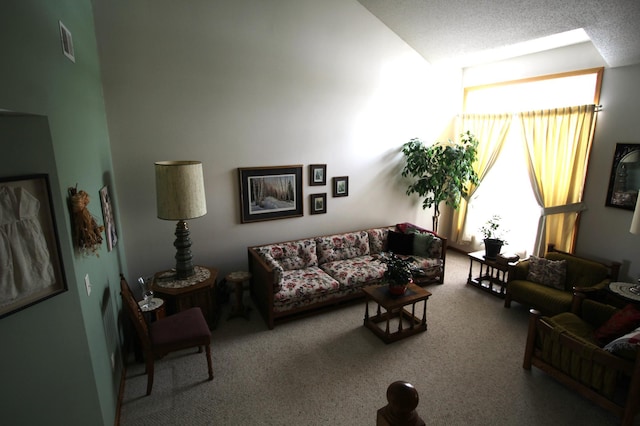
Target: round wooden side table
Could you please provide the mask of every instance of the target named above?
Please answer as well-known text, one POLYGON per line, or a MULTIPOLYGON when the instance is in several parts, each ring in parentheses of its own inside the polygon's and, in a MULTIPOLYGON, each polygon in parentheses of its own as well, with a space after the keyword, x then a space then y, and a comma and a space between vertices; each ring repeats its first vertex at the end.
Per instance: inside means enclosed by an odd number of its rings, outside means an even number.
POLYGON ((251 273, 244 271, 236 271, 230 273, 225 277, 226 281, 235 284, 235 293, 236 301, 228 317, 228 320, 235 317, 241 316, 249 320, 249 312, 250 308, 245 306, 243 302, 243 294, 244 290, 243 283, 251 279, 251 273))
POLYGON ((146 304, 144 300, 138 302, 142 312, 150 315, 150 320, 153 321, 164 318, 165 316, 165 307, 163 299, 155 297, 151 299, 150 303, 146 304))

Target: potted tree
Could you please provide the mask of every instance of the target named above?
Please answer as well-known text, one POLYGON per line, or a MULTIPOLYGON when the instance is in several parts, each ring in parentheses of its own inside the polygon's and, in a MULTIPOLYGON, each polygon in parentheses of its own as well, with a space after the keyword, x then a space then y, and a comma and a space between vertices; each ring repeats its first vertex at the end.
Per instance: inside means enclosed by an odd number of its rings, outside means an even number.
POLYGON ((419 139, 415 138, 404 144, 402 148, 406 163, 402 171, 402 176, 415 179, 407 188, 407 196, 416 193, 423 198, 423 209, 434 207, 433 224, 433 231, 437 232, 440 213, 440 204, 443 202, 455 209, 459 208, 460 198, 467 195, 468 183, 479 184, 478 176, 472 165, 477 160, 477 152, 478 140, 469 131, 461 134, 459 143, 449 140, 447 144, 438 142, 427 147, 419 139))
POLYGON ((494 215, 479 229, 484 238, 485 252, 485 258, 489 260, 496 260, 497 257, 505 243, 504 236, 505 231, 501 227, 501 217, 498 215, 494 215))

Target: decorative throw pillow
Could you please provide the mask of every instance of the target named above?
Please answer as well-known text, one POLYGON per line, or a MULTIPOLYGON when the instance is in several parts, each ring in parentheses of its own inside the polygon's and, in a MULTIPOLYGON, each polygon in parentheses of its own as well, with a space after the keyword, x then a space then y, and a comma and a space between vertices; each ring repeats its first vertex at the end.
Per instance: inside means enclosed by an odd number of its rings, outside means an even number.
POLYGON ((401 223, 397 224, 396 225, 397 230, 401 232, 406 234, 415 233, 429 233, 430 231, 416 225, 406 222, 405 223, 401 223))
POLYGON ((526 280, 538 283, 561 290, 564 290, 565 286, 567 262, 564 260, 553 261, 545 258, 540 258, 536 256, 531 256, 529 260, 529 271, 526 280))
POLYGON ((393 231, 389 231, 388 236, 388 250, 396 254, 405 255, 409 255, 413 254, 413 250, 414 234, 405 234, 393 231))
POLYGON ((640 343, 640 326, 634 330, 608 343, 603 349, 610 352, 614 353, 618 353, 624 351, 632 351, 636 349, 638 343, 640 343))
POLYGON ((430 258, 430 253, 431 247, 434 240, 434 236, 429 233, 415 233, 413 243, 413 255, 425 258, 430 258))
POLYGON ((622 309, 618 311, 610 317, 608 321, 594 331, 594 336, 603 346, 616 338, 630 332, 640 326, 640 312, 633 304, 628 304, 622 309))

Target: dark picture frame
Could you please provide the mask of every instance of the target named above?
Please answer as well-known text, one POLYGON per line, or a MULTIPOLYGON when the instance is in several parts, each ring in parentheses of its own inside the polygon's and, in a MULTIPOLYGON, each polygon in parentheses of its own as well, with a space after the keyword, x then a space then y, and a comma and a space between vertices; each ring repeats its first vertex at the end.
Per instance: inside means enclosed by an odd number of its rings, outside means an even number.
POLYGON ((73 42, 72 34, 60 20, 59 23, 60 35, 63 53, 68 59, 75 63, 75 56, 73 42))
POLYGON ((289 165, 285 166, 238 168, 238 173, 240 193, 240 201, 241 223, 246 223, 303 216, 302 165, 289 165))
POLYGON ((613 159, 607 194, 606 206, 619 208, 634 211, 640 188, 640 144, 617 143, 613 159))
POLYGON ((113 212, 113 207, 109 193, 108 186, 105 186, 99 190, 102 210, 107 244, 108 251, 112 251, 116 245, 118 240, 117 229, 113 212))
POLYGON ((332 182, 333 180, 333 197, 344 197, 348 196, 349 192, 349 180, 348 176, 342 176, 338 177, 333 177, 332 182))
POLYGON ((10 227, 21 224, 13 230, 9 249, 15 260, 13 269, 3 268, 0 272, 0 319, 62 293, 68 290, 61 254, 59 237, 57 229, 48 174, 33 174, 23 176, 0 178, 0 198, 2 207, 20 212, 20 217, 16 217, 14 221, 4 225, 10 227))
POLYGON ((310 214, 323 214, 327 212, 327 206, 326 208, 327 198, 326 193, 322 193, 318 194, 310 194, 310 214))
POLYGON ((326 185, 326 164, 310 164, 309 167, 309 186, 321 186, 326 185))

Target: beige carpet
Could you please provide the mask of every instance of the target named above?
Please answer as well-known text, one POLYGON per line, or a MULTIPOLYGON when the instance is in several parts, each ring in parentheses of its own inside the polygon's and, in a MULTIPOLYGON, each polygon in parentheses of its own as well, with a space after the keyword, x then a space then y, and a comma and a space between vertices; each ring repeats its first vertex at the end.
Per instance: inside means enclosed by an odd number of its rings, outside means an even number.
POLYGON ((539 370, 528 372, 521 368, 527 328, 528 311, 519 304, 505 310, 501 299, 466 284, 468 261, 466 255, 449 251, 444 285, 427 286, 433 294, 427 306, 428 331, 387 345, 362 326, 364 302, 327 313, 277 326, 274 330, 268 330, 258 312, 253 309, 249 322, 241 317, 226 321, 229 306, 225 304, 218 328, 213 333, 214 381, 208 382, 204 355, 189 351, 181 352, 157 362, 152 396, 145 397, 146 377, 141 363, 128 366, 121 421, 124 425, 375 425, 376 410, 386 405, 386 388, 395 380, 407 380, 419 391, 420 401, 417 410, 427 425, 616 425, 617 418, 559 384, 539 370))

